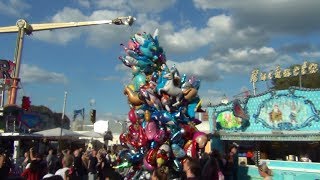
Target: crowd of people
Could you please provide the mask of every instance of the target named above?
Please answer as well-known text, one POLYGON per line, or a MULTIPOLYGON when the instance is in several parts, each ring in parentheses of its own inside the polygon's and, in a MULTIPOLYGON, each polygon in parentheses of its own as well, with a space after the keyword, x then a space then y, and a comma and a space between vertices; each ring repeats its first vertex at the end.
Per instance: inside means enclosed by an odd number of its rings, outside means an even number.
MULTIPOLYGON (((4 179, 47 180, 63 179, 64 180, 116 180, 124 179, 129 170, 117 169, 114 168, 118 163, 119 158, 116 152, 104 149, 97 150, 93 149, 85 150, 81 148, 73 150, 66 149, 59 153, 54 149, 49 149, 45 156, 32 148, 24 153, 24 158, 17 162, 15 167, 5 153, 0 153, 0 179, 4 179)), ((182 172, 174 177, 175 179, 188 180, 233 180, 238 179, 237 173, 238 171, 238 161, 237 152, 238 146, 233 144, 230 147, 225 155, 220 154, 218 150, 213 149, 210 153, 203 153, 200 158, 194 158, 187 156, 183 161, 183 172, 182 172)), ((170 167, 162 166, 150 173, 150 180, 161 180, 174 179, 170 175, 170 167)), ((259 173, 266 179, 271 179, 270 170, 265 166, 259 166, 259 173)))

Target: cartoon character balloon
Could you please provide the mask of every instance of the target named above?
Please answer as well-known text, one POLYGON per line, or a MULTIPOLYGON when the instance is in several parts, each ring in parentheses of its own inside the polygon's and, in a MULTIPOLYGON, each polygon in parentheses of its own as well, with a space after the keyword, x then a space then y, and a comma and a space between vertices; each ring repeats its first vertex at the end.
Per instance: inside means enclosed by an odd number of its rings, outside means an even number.
POLYGON ((166 55, 164 49, 160 46, 159 39, 159 32, 157 29, 153 35, 146 33, 137 33, 131 36, 127 44, 121 44, 124 50, 125 54, 119 57, 120 61, 131 70, 131 82, 125 86, 123 92, 127 97, 128 103, 130 107, 128 114, 128 119, 131 124, 126 132, 120 135, 120 142, 127 150, 122 153, 123 157, 120 160, 120 165, 115 168, 122 168, 132 166, 132 171, 128 173, 127 179, 135 177, 143 177, 157 167, 171 167, 175 171, 182 171, 182 161, 186 156, 197 157, 197 152, 204 148, 208 140, 206 134, 195 128, 195 124, 202 123, 195 116, 201 106, 201 100, 198 94, 200 85, 200 80, 193 76, 189 77, 184 73, 181 77, 178 69, 175 65, 170 68, 166 63, 166 55))

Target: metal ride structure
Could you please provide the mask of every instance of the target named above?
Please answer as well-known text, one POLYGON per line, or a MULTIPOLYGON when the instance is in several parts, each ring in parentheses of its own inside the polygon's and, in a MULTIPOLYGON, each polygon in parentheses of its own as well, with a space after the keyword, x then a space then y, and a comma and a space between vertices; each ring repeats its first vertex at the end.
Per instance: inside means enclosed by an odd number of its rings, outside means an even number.
MULTIPOLYGON (((12 82, 8 90, 9 92, 8 99, 8 103, 4 107, 4 111, 9 111, 9 116, 14 118, 14 125, 16 121, 15 117, 16 112, 21 112, 22 109, 16 105, 17 92, 19 87, 20 77, 19 77, 21 61, 23 45, 25 35, 29 35, 36 31, 40 31, 71 28, 86 26, 100 25, 104 24, 123 25, 131 26, 136 19, 131 16, 126 16, 124 17, 120 17, 110 20, 87 21, 81 22, 73 22, 51 23, 33 24, 29 24, 26 20, 20 19, 16 22, 16 26, 0 27, 0 33, 17 33, 16 47, 14 55, 14 60, 15 66, 14 71, 12 77, 12 82)), ((18 150, 17 149, 19 146, 19 140, 15 140, 14 143, 15 143, 14 158, 16 158, 18 150)), ((65 97, 63 110, 62 121, 64 117, 64 113, 66 97, 67 93, 65 91, 65 97)), ((60 137, 61 139, 62 130, 60 133, 60 137)), ((2 102, 4 98, 2 95, 2 102)), ((59 143, 59 149, 60 147, 60 141, 59 143)))
POLYGON ((92 21, 76 22, 54 23, 31 24, 29 24, 26 20, 22 19, 18 20, 15 26, 0 27, 0 33, 18 33, 16 47, 14 57, 14 63, 16 64, 13 76, 13 81, 11 86, 9 89, 8 105, 16 105, 16 98, 20 79, 19 77, 21 61, 22 51, 23 47, 24 35, 29 35, 36 31, 41 31, 59 29, 72 28, 76 27, 89 26, 105 24, 122 25, 126 25, 131 26, 135 20, 135 18, 131 16, 127 16, 125 17, 119 17, 112 20, 104 20, 92 21))

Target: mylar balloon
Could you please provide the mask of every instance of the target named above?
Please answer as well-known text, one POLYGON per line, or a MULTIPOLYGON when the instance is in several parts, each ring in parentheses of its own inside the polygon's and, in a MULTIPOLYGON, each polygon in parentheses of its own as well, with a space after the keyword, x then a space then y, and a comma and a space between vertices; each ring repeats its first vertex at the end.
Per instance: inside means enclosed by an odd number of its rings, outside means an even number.
POLYGON ((172 144, 171 147, 172 151, 174 156, 179 159, 185 157, 186 153, 184 151, 180 146, 176 144, 172 144))
POLYGON ((201 132, 196 132, 194 135, 193 139, 196 143, 197 142, 199 148, 201 149, 205 147, 208 140, 208 138, 206 134, 207 133, 201 132))
POLYGON ((155 122, 154 121, 150 121, 149 123, 148 121, 145 129, 145 133, 148 139, 148 140, 152 140, 157 133, 157 126, 155 122))
POLYGON ((133 108, 132 107, 128 114, 128 119, 132 122, 130 123, 135 124, 137 121, 137 116, 135 112, 135 109, 133 108))

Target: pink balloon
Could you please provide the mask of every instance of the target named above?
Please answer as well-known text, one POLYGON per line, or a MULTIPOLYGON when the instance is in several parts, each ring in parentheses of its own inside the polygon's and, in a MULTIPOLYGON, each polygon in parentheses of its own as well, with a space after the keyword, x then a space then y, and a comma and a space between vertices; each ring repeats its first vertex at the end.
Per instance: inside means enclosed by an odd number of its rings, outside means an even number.
POLYGON ((128 116, 128 117, 132 124, 135 124, 137 121, 137 117, 135 111, 135 109, 133 108, 129 111, 128 116))
POLYGON ((155 122, 154 121, 150 121, 149 123, 148 121, 145 129, 145 133, 148 139, 148 140, 152 140, 157 133, 157 126, 155 122))
POLYGON ((165 130, 160 129, 154 137, 154 140, 159 143, 163 143, 166 137, 166 133, 165 130))
POLYGON ((194 141, 199 145, 197 146, 201 149, 205 147, 208 140, 208 138, 206 134, 207 133, 201 132, 196 132, 193 137, 193 141, 194 141))

